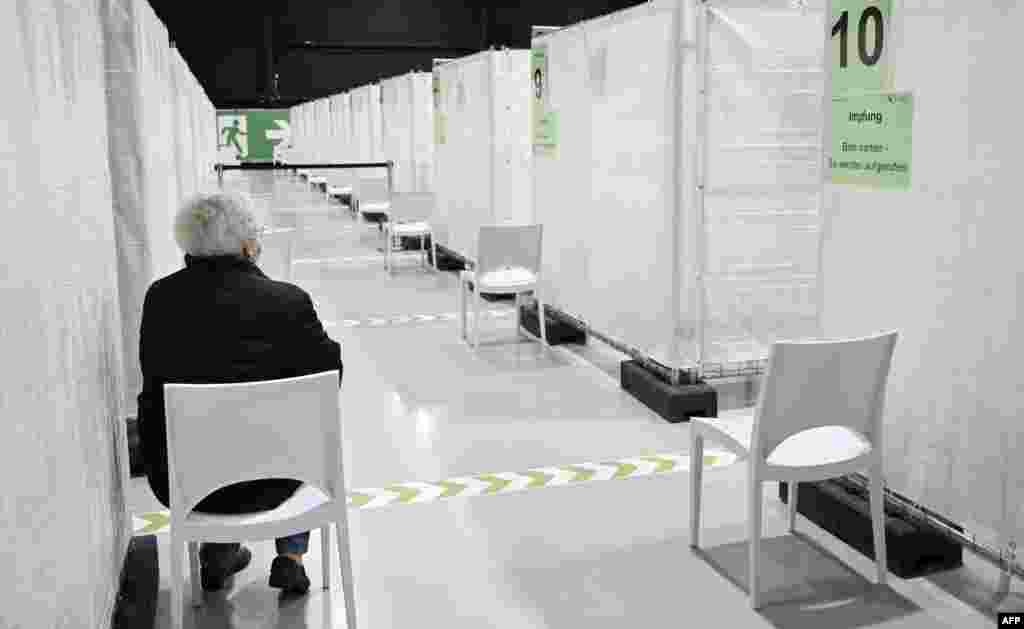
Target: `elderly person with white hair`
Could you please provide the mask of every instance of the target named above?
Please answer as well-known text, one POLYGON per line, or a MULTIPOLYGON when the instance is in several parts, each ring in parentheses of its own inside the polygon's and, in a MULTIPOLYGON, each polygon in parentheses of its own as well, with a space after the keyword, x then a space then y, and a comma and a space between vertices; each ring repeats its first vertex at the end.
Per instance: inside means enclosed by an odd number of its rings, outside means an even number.
MULTIPOLYGON (((231 192, 198 195, 185 203, 175 218, 175 239, 185 254, 185 268, 152 283, 145 296, 140 335, 140 358, 144 389, 139 396, 139 424, 148 479, 158 500, 168 506, 168 480, 163 388, 164 383, 228 383, 288 378, 342 368, 340 346, 325 333, 309 295, 297 286, 268 278, 255 264, 259 256, 261 228, 256 224, 248 198, 231 192)), ((234 514, 270 510, 285 502, 302 484, 292 479, 264 479, 227 486, 205 497, 195 509, 205 513, 234 514)), ((271 564, 270 585, 288 592, 305 593, 310 585, 301 560, 308 547, 309 532, 276 540, 278 555, 271 564)), ((252 558, 249 550, 237 544, 203 544, 200 551, 202 584, 206 590, 221 590, 227 578, 246 567, 252 558)), ((232 448, 244 447, 245 434, 238 434, 238 443, 224 443, 224 465, 230 465, 232 448)))

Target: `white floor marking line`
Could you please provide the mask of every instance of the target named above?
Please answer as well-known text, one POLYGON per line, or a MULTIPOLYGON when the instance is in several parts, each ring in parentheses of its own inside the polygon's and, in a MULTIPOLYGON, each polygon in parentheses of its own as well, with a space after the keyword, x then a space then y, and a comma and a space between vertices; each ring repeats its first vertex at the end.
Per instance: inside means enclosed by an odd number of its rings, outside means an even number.
MULTIPOLYGON (((385 507, 396 504, 422 504, 448 499, 514 493, 536 489, 672 474, 690 470, 690 458, 689 454, 658 454, 591 463, 536 468, 522 472, 504 472, 456 477, 434 482, 417 481, 392 484, 378 488, 351 490, 347 493, 349 510, 365 510, 385 507)), ((157 511, 133 516, 134 535, 165 533, 169 530, 169 511, 157 511)), ((737 459, 736 455, 722 451, 706 451, 703 462, 705 469, 716 469, 733 464, 737 459)))

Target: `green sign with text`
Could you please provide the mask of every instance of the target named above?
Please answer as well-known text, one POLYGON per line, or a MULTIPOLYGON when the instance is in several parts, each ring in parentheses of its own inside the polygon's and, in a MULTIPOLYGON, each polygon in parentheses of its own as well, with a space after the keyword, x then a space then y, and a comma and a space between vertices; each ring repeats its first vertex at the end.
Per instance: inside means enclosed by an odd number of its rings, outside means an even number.
POLYGON ((832 94, 837 96, 853 92, 878 92, 892 89, 892 72, 889 64, 890 26, 892 11, 892 0, 830 0, 829 8, 830 40, 827 47, 829 58, 828 64, 832 94))
POLYGON ((886 94, 852 94, 832 97, 831 144, 828 158, 830 182, 890 189, 908 189, 911 181, 913 98, 912 93, 890 93, 886 94))
POLYGON ((540 44, 534 46, 531 51, 531 61, 530 66, 532 90, 531 108, 534 154, 539 155, 554 156, 558 142, 558 134, 557 113, 550 110, 549 103, 550 82, 548 69, 547 46, 540 44))

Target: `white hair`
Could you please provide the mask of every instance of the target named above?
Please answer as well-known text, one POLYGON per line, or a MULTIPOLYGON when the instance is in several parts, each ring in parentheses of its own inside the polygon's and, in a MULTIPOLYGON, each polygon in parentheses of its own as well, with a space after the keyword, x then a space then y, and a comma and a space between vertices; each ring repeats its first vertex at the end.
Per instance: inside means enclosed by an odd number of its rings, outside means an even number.
POLYGON ((226 255, 241 255, 242 241, 259 239, 262 228, 257 224, 249 198, 237 192, 214 192, 198 194, 188 199, 180 208, 175 219, 174 230, 175 240, 184 253, 194 257, 226 255))

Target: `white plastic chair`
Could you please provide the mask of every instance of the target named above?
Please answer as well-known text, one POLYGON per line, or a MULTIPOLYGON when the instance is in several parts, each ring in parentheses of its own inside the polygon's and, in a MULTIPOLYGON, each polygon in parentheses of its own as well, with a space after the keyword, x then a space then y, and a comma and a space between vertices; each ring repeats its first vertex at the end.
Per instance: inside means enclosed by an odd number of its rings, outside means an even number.
POLYGON ((208 385, 165 384, 170 502, 170 551, 172 574, 172 629, 183 628, 183 546, 187 543, 191 574, 193 607, 202 604, 198 542, 227 543, 278 538, 320 527, 324 589, 330 589, 330 524, 335 522, 348 628, 356 628, 355 603, 344 478, 338 384, 339 374, 337 370, 302 377, 259 382, 208 385), (305 482, 292 497, 275 510, 243 515, 212 515, 192 512, 197 503, 215 490, 239 482, 268 478, 293 478, 305 482), (241 443, 225 456, 225 444, 241 443))
MULTIPOLYGON (((885 393, 897 332, 892 332, 872 337, 848 340, 807 342, 775 342, 756 409, 725 413, 721 418, 691 418, 692 461, 702 462, 705 437, 748 459, 748 487, 750 555, 749 584, 751 608, 760 608, 758 565, 762 527, 762 483, 768 481, 788 481, 789 531, 794 532, 797 507, 798 483, 822 480, 868 469, 870 477, 870 502, 878 584, 886 583, 887 567, 883 511, 882 422, 885 393)), ((691 476, 691 547, 699 547, 702 465, 695 464, 691 476)))
POLYGON ((355 184, 356 206, 359 212, 366 213, 388 213, 391 205, 391 193, 386 175, 372 170, 358 171, 355 184))
POLYGON ((331 171, 327 176, 328 182, 326 188, 327 195, 330 197, 341 197, 346 196, 351 197, 354 193, 354 187, 353 182, 354 176, 350 170, 341 170, 339 171, 331 171))
POLYGON ((394 240, 404 237, 419 237, 422 255, 422 265, 427 268, 427 255, 425 247, 425 240, 428 236, 431 240, 432 259, 434 263, 433 269, 436 270, 436 247, 430 223, 426 220, 434 213, 435 197, 433 193, 395 193, 392 198, 388 220, 383 227, 385 242, 385 264, 388 274, 392 272, 392 255, 395 244, 394 240))
POLYGON ((544 313, 544 305, 539 293, 542 235, 542 225, 495 225, 480 227, 477 249, 477 261, 474 269, 461 271, 459 294, 462 336, 467 339, 467 304, 469 285, 473 284, 474 300, 474 325, 473 348, 479 347, 481 321, 480 316, 482 298, 480 293, 497 294, 515 294, 515 303, 517 332, 521 331, 520 295, 532 291, 537 299, 540 332, 543 345, 548 346, 544 313))

